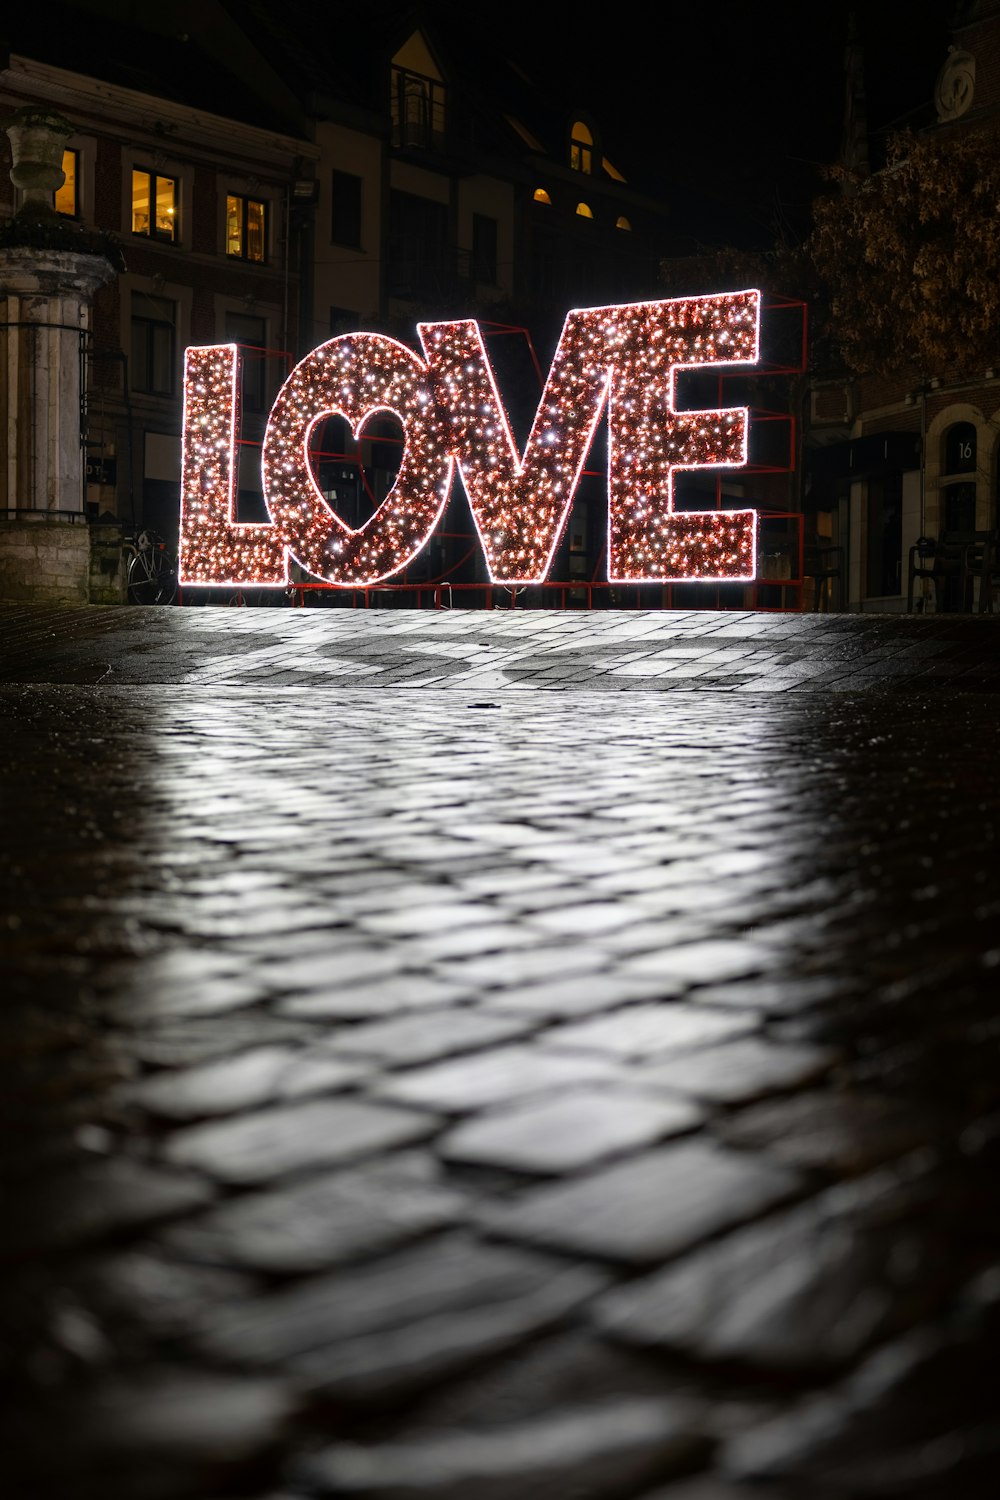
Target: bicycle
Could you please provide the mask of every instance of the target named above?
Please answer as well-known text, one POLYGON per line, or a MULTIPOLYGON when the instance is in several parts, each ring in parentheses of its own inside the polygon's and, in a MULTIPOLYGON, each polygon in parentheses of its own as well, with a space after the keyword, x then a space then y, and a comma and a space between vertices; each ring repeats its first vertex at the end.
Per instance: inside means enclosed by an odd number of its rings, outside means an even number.
POLYGON ((176 597, 178 585, 176 561, 167 549, 167 544, 153 531, 145 529, 126 541, 122 550, 126 560, 126 585, 128 602, 136 604, 171 604, 176 597))

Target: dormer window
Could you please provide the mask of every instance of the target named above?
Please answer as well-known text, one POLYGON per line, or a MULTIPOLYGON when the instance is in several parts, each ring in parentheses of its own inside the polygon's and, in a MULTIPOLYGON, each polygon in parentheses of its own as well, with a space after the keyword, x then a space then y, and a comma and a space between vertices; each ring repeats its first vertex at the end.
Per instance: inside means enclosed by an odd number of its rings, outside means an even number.
POLYGON ((443 143, 446 127, 446 90, 443 78, 428 46, 419 32, 415 32, 392 59, 390 109, 392 124, 392 142, 394 146, 426 149, 443 143))
POLYGON ((589 175, 593 170, 593 159, 594 137, 588 126, 578 119, 572 126, 570 146, 570 168, 589 175))

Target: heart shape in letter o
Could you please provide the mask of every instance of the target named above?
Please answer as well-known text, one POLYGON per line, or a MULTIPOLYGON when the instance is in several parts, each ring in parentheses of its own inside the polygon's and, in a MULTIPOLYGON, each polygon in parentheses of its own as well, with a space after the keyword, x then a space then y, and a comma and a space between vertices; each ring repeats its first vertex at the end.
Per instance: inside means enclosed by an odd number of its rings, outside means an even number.
POLYGON ((271 411, 263 442, 262 469, 265 500, 281 541, 305 571, 332 584, 362 586, 380 581, 402 569, 425 546, 447 500, 453 465, 443 441, 427 367, 412 350, 385 335, 362 333, 339 336, 314 349, 288 376, 271 411), (371 416, 393 414, 403 426, 404 446, 396 481, 377 511, 359 528, 353 529, 329 507, 316 482, 309 454, 310 437, 317 424, 331 414, 346 418, 356 439, 371 416))

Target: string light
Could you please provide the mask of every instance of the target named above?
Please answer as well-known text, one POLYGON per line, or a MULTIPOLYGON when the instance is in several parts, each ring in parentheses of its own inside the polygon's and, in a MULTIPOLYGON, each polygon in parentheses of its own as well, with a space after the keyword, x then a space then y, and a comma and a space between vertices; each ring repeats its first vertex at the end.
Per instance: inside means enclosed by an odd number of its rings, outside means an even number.
POLYGON ((269 417, 263 443, 262 468, 265 499, 277 531, 298 562, 312 575, 339 586, 356 586, 375 583, 403 569, 427 543, 447 499, 454 468, 441 443, 440 423, 426 366, 411 349, 383 335, 359 333, 339 336, 313 350, 293 371, 280 392, 269 417), (316 483, 309 457, 310 436, 317 424, 332 413, 346 417, 357 440, 367 419, 379 412, 394 415, 403 427, 404 443, 397 479, 383 502, 363 526, 355 530, 330 509, 316 483))
POLYGON ((674 512, 673 482, 677 471, 746 464, 748 413, 745 408, 677 413, 674 407, 676 373, 684 368, 756 362, 759 351, 760 294, 756 291, 573 310, 567 316, 523 456, 519 458, 478 325, 471 320, 418 326, 431 373, 450 455, 461 474, 493 583, 529 584, 546 578, 606 399, 609 411, 609 581, 621 582, 751 578, 755 575, 756 512, 674 512))
POLYGON ((181 493, 178 576, 183 585, 237 585, 282 586, 288 583, 287 556, 273 526, 266 523, 236 523, 235 516, 237 469, 236 445, 240 427, 240 360, 237 345, 190 347, 185 352, 181 493))
POLYGON ((744 467, 748 458, 749 411, 745 408, 676 412, 676 375, 687 368, 756 363, 759 357, 760 292, 751 291, 646 304, 627 309, 631 334, 615 372, 609 404, 609 450, 608 581, 751 581, 756 575, 757 514, 754 510, 675 511, 675 474, 717 467, 744 467))
POLYGON ((232 345, 187 352, 182 530, 188 582, 240 581, 284 583, 288 553, 311 574, 339 587, 373 584, 403 569, 427 542, 443 510, 456 469, 462 477, 492 582, 510 584, 538 583, 548 575, 601 414, 608 409, 608 577, 611 582, 750 580, 756 575, 756 511, 675 511, 673 486, 678 472, 747 463, 748 411, 744 408, 676 412, 676 375, 686 368, 754 363, 759 351, 760 293, 751 291, 574 310, 568 313, 523 455, 518 453, 479 327, 472 319, 418 325, 425 362, 403 344, 378 334, 344 334, 311 351, 286 380, 269 417, 262 450, 263 489, 273 527, 237 526, 233 518, 234 448, 238 417, 238 359, 232 345), (357 440, 368 418, 380 412, 395 415, 404 430, 404 446, 396 482, 372 518, 354 530, 327 505, 313 473, 309 443, 317 424, 332 413, 346 417, 357 440))

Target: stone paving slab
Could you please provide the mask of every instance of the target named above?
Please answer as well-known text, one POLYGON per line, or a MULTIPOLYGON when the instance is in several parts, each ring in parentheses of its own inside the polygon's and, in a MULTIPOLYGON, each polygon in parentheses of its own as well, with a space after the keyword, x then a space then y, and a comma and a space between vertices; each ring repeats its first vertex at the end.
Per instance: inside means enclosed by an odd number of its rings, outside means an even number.
POLYGON ((998 1081, 1000 624, 992 618, 289 609, 41 610, 0 605, 1 965, 0 1047, 3 1481, 22 1500, 307 1500, 318 1493, 502 1500, 846 1500, 898 1494, 993 1500, 997 1309, 1000 1304, 1000 1085, 998 1081))
POLYGON ((76 683, 80 685, 301 686, 327 691, 394 686, 412 693, 430 688, 489 691, 566 690, 607 693, 880 691, 1000 692, 999 623, 993 616, 798 615, 702 611, 412 610, 389 609, 53 608, 0 603, 4 681, 76 683))

